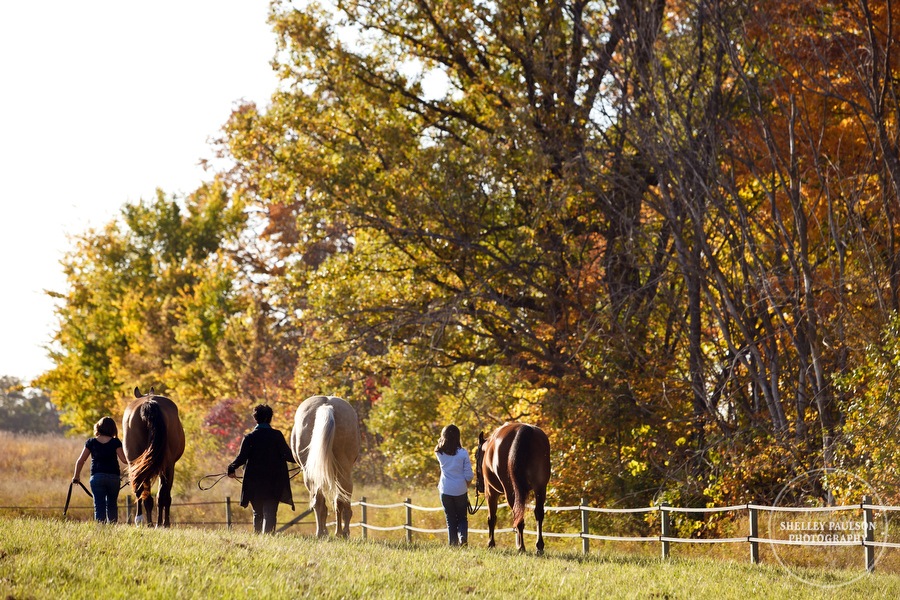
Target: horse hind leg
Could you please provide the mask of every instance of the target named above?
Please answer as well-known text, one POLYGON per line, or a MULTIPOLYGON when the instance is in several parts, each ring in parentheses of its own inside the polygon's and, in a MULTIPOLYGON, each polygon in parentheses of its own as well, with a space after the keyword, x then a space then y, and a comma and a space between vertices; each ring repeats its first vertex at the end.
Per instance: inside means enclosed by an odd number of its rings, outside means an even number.
POLYGON ((519 552, 522 553, 526 552, 524 538, 524 515, 514 510, 516 513, 514 517, 513 526, 516 532, 516 547, 519 552))
POLYGON ((165 473, 161 477, 160 488, 158 496, 158 510, 157 527, 170 527, 170 509, 172 501, 171 492, 173 484, 174 466, 167 468, 165 473))
POLYGON ((350 532, 350 523, 352 516, 351 500, 353 488, 353 483, 351 479, 341 472, 338 481, 338 489, 335 498, 336 528, 336 535, 345 538, 349 538, 350 532))
POLYGON ((320 490, 316 492, 313 508, 316 516, 317 534, 318 537, 323 537, 327 536, 327 530, 326 526, 327 520, 327 503, 323 492, 320 490))
POLYGON ((145 483, 141 485, 135 492, 136 508, 135 525, 142 527, 145 523, 149 525, 152 521, 152 513, 154 504, 149 485, 145 483))
POLYGON ((352 513, 351 504, 348 500, 339 497, 336 501, 335 511, 336 513, 336 530, 335 534, 340 537, 347 538, 349 537, 349 530, 352 513))
POLYGON ((546 494, 544 490, 540 492, 536 490, 535 493, 535 506, 534 513, 537 524, 537 535, 536 552, 538 555, 542 555, 544 551, 544 542, 542 532, 542 525, 545 512, 544 507, 546 494))
POLYGON ((518 491, 513 494, 512 498, 507 496, 509 502, 513 513, 513 527, 516 532, 516 547, 519 552, 525 552, 524 529, 524 505, 525 497, 515 497, 518 491))
POLYGON ((147 495, 146 497, 138 496, 136 502, 137 510, 137 514, 135 518, 135 524, 138 526, 151 525, 153 518, 154 501, 152 496, 147 495))
POLYGON ((486 493, 486 502, 488 506, 488 525, 489 535, 488 548, 495 548, 495 539, 494 535, 497 518, 498 497, 494 495, 490 495, 486 493))
POLYGON ((146 517, 146 522, 148 525, 152 524, 153 520, 154 500, 152 495, 148 492, 146 496, 143 500, 144 504, 146 517))
POLYGON ((170 489, 161 488, 157 498, 157 504, 158 508, 157 517, 157 527, 170 527, 170 518, 171 496, 170 489))
POLYGON ((335 500, 334 506, 336 523, 335 528, 335 536, 340 537, 344 537, 344 532, 343 523, 344 501, 338 497, 335 500))

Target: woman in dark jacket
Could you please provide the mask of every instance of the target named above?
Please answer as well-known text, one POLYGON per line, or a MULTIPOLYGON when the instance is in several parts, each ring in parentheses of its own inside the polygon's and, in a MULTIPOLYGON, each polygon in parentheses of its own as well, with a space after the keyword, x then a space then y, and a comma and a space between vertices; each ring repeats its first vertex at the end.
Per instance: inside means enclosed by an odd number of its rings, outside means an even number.
POLYGON ((245 465, 240 503, 243 508, 250 504, 252 508, 254 529, 258 533, 274 533, 279 501, 288 504, 294 509, 287 466, 286 462, 296 462, 282 432, 272 428, 270 424, 274 412, 268 405, 258 405, 253 410, 253 416, 257 423, 256 427, 244 437, 238 456, 227 468, 228 476, 234 478, 236 469, 245 465))

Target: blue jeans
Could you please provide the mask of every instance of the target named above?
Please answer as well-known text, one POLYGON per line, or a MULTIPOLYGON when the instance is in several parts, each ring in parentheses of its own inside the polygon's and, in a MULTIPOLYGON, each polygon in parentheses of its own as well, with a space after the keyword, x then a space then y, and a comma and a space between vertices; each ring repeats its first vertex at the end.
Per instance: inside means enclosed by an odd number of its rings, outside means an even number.
POLYGON ((444 509, 448 530, 448 538, 450 546, 463 545, 467 545, 467 535, 468 529, 467 514, 468 498, 467 494, 456 496, 441 494, 441 502, 444 509))
POLYGON ((117 499, 120 486, 120 482, 119 475, 103 473, 97 473, 90 476, 90 485, 93 497, 95 521, 117 523, 117 499))

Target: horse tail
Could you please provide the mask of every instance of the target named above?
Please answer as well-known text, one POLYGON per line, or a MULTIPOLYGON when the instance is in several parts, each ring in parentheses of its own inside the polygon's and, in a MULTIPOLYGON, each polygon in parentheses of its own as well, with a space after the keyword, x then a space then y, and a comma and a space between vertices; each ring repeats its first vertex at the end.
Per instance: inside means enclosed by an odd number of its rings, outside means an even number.
POLYGON ((145 427, 147 437, 146 441, 147 445, 145 450, 130 464, 130 475, 132 486, 136 495, 140 494, 140 499, 145 499, 150 496, 150 483, 162 470, 165 456, 166 424, 160 405, 154 400, 148 400, 139 408, 139 416, 145 427))
POLYGON ((317 495, 320 491, 330 500, 341 498, 349 500, 349 495, 340 484, 338 477, 338 471, 333 451, 333 442, 336 430, 334 408, 328 404, 323 404, 316 410, 306 463, 303 468, 307 487, 310 491, 310 505, 314 506, 317 495))
POLYGON ((507 498, 512 510, 514 527, 520 523, 524 522, 525 506, 527 495, 530 489, 529 480, 529 466, 533 442, 534 430, 528 426, 521 426, 517 430, 511 445, 508 460, 508 470, 513 488, 514 499, 507 498))

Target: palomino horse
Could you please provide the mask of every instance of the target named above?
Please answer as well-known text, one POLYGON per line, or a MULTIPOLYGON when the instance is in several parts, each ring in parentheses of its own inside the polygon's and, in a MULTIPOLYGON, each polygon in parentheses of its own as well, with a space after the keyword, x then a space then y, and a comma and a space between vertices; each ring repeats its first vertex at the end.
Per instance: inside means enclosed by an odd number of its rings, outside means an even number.
POLYGON ((537 553, 542 555, 544 547, 542 527, 546 489, 550 476, 550 449, 548 437, 539 427, 521 423, 506 423, 495 430, 486 441, 483 433, 479 433, 479 444, 476 450, 476 489, 483 489, 488 509, 489 547, 495 547, 494 534, 499 495, 504 495, 513 512, 513 525, 516 530, 516 546, 520 552, 525 552, 524 533, 524 515, 528 492, 534 491, 538 539, 536 545, 537 553))
POLYGON ((330 396, 313 396, 301 403, 296 413, 291 435, 291 448, 296 461, 303 467, 305 484, 310 493, 310 506, 315 509, 318 536, 326 536, 327 499, 333 504, 336 515, 336 535, 345 537, 349 536, 349 524, 352 513, 350 500, 353 488, 351 471, 359 455, 360 441, 357 413, 348 402, 338 397, 330 396))
POLYGON ((152 387, 147 395, 142 395, 136 386, 134 392, 135 398, 125 410, 122 423, 124 451, 129 464, 130 481, 136 497, 137 511, 135 522, 140 525, 144 522, 144 511, 148 523, 152 522, 153 500, 150 487, 156 477, 160 477, 160 488, 158 494, 158 513, 157 526, 169 527, 170 523, 171 490, 173 484, 175 463, 183 454, 185 447, 185 436, 175 403, 168 398, 156 395, 152 387))

